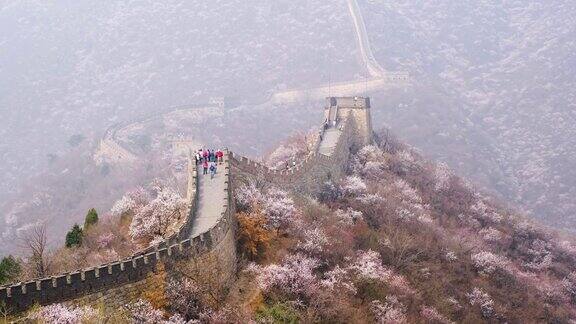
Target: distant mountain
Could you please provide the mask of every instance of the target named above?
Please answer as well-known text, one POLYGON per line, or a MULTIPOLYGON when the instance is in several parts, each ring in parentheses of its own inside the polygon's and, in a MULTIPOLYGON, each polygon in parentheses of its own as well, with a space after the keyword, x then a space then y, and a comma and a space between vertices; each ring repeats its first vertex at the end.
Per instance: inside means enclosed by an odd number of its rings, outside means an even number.
POLYGON ((576 99, 574 90, 576 86, 576 4, 572 1, 431 1, 365 1, 360 3, 376 58, 385 69, 410 71, 419 89, 394 102, 397 108, 384 113, 385 119, 398 133, 428 153, 449 162, 464 174, 480 180, 483 184, 524 207, 537 218, 564 229, 576 230, 576 172, 573 166, 576 159, 576 99))
MULTIPOLYGON (((172 106, 206 102, 212 97, 230 97, 237 103, 257 103, 265 101, 275 91, 286 88, 315 85, 331 78, 335 81, 351 78, 358 69, 354 31, 345 2, 320 2, 276 0, 262 1, 184 1, 180 0, 152 1, 79 2, 75 1, 23 1, 9 0, 0 3, 0 151, 0 207, 35 175, 46 171, 48 163, 70 152, 69 140, 81 135, 89 139, 95 139, 114 123, 133 119, 144 114, 161 112, 172 106)), ((0 229, 5 225, 2 219, 0 229)))

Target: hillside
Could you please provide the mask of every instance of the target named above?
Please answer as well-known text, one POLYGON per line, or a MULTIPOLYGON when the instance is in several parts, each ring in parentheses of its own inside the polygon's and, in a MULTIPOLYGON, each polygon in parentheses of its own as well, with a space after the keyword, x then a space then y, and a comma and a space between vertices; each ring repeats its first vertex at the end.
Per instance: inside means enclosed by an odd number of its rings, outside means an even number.
POLYGON ((385 95, 378 99, 390 101, 382 119, 401 136, 434 158, 447 162, 460 172, 522 207, 534 217, 558 228, 574 229, 576 174, 571 162, 576 158, 574 129, 576 100, 573 90, 576 84, 575 45, 574 41, 576 4, 572 1, 535 2, 466 1, 364 1, 360 2, 375 57, 386 70, 408 70, 420 86, 394 101, 385 95))
MULTIPOLYGON (((224 302, 216 302, 208 286, 183 273, 166 280, 166 288, 150 292, 139 302, 127 305, 114 314, 103 314, 91 308, 73 308, 55 305, 33 311, 31 317, 57 320, 67 316, 74 321, 95 319, 103 317, 117 321, 184 323, 187 319, 202 323, 291 322, 371 323, 534 322, 564 323, 576 318, 576 276, 575 272, 576 250, 573 242, 548 231, 505 207, 494 199, 478 191, 468 182, 455 176, 446 165, 425 160, 410 147, 397 141, 389 132, 379 133, 377 144, 361 148, 351 159, 346 177, 337 183, 327 182, 317 197, 288 193, 256 178, 242 180, 236 191, 240 269, 239 276, 224 302)), ((278 149, 285 153, 298 141, 293 138, 278 149)), ((277 163, 278 153, 271 153, 272 163, 277 163)), ((296 149, 286 157, 299 156, 296 149)))

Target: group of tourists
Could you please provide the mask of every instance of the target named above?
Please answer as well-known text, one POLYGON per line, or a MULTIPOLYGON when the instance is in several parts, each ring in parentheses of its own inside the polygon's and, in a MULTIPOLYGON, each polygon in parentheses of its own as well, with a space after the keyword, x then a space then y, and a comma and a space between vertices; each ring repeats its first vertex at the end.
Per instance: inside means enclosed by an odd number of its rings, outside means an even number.
POLYGON ((195 155, 195 159, 196 165, 202 164, 203 170, 203 174, 206 175, 208 174, 208 171, 210 171, 211 179, 213 179, 216 173, 217 169, 217 162, 221 163, 223 162, 224 152, 221 150, 199 149, 195 155))

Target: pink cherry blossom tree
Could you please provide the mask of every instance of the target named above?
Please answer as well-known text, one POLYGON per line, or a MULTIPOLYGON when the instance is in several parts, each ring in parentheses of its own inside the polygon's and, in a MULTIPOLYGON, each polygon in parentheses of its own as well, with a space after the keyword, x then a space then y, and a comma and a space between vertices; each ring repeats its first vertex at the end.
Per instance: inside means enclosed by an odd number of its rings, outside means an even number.
POLYGON ((450 181, 454 175, 452 171, 448 166, 446 163, 439 163, 435 165, 434 172, 434 177, 435 183, 434 187, 436 191, 447 189, 450 181))
POLYGON ((318 279, 314 273, 314 271, 320 264, 319 260, 314 258, 309 257, 302 254, 293 254, 286 257, 281 265, 273 264, 257 269, 257 281, 261 289, 266 292, 271 290, 276 289, 286 294, 294 295, 304 297, 310 297, 319 285, 318 279))
POLYGON ((360 278, 377 280, 393 287, 399 291, 407 294, 411 294, 415 292, 410 286, 410 285, 402 275, 398 274, 382 265, 382 261, 379 254, 377 252, 370 250, 365 251, 359 251, 355 261, 348 268, 360 278))
POLYGON ((345 291, 353 295, 356 295, 357 290, 354 284, 350 279, 349 269, 342 268, 337 264, 333 269, 324 273, 324 279, 320 280, 320 285, 324 288, 331 290, 345 291))
POLYGON ((295 160, 297 163, 306 157, 310 153, 313 148, 314 142, 318 135, 316 130, 312 130, 307 133, 297 134, 289 138, 266 157, 266 163, 270 168, 280 170, 288 167, 292 167, 292 164, 295 160))
POLYGON ((361 177, 355 176, 347 176, 343 181, 341 185, 341 189, 344 194, 350 196, 358 196, 366 192, 367 188, 366 184, 364 182, 361 177))
POLYGON ((137 301, 124 306, 130 315, 132 321, 136 323, 149 324, 164 323, 164 315, 162 311, 154 308, 148 301, 141 299, 137 301))
POLYGON ((574 302, 576 299, 576 271, 575 271, 573 272, 572 272, 562 280, 562 286, 567 294, 571 297, 574 302))
POLYGON ((142 187, 138 187, 133 190, 128 192, 120 199, 114 204, 110 211, 111 216, 119 217, 129 213, 135 214, 140 211, 140 209, 147 205, 149 203, 150 197, 149 193, 142 187))
POLYGON ((382 324, 394 324, 407 323, 406 312, 406 307, 398 299, 398 298, 392 295, 388 295, 390 296, 386 296, 385 304, 378 300, 372 301, 370 305, 370 309, 374 316, 377 323, 382 324))
POLYGON ((199 286, 191 280, 187 278, 182 278, 180 279, 169 279, 167 286, 167 296, 170 301, 170 306, 180 314, 185 316, 188 318, 197 317, 201 311, 201 307, 199 299, 199 295, 201 294, 201 290, 199 286))
POLYGON ((351 225, 357 221, 357 220, 362 219, 363 215, 362 212, 353 209, 349 207, 345 210, 341 209, 336 210, 335 215, 335 216, 339 221, 340 222, 347 225, 351 225))
POLYGON ((236 202, 236 206, 239 211, 244 211, 252 209, 253 207, 262 202, 263 198, 262 192, 257 188, 255 183, 251 181, 247 184, 241 185, 234 191, 235 195, 236 202))
POLYGON ((427 323, 435 323, 450 324, 454 323, 438 312, 434 307, 426 306, 422 306, 420 309, 420 315, 425 319, 427 323))
POLYGON ((273 188, 269 190, 264 199, 263 208, 263 212, 267 219, 267 222, 270 227, 276 229, 285 228, 295 219, 297 211, 293 199, 289 197, 288 193, 279 189, 273 188))
POLYGON ((304 240, 297 243, 297 248, 302 251, 308 254, 312 254, 312 255, 321 253, 325 247, 329 245, 328 238, 325 233, 321 228, 316 228, 312 229, 305 229, 303 235, 304 233, 304 240))
POLYGON ((490 296, 479 288, 475 287, 471 292, 467 294, 469 301, 472 306, 479 306, 481 312, 483 317, 487 318, 491 317, 494 313, 494 303, 490 296))
POLYGON ((500 242, 503 238, 503 233, 496 229, 491 227, 487 227, 489 228, 484 228, 479 231, 479 235, 481 236, 483 240, 489 243, 496 243, 500 242))
POLYGON ((471 258, 474 265, 480 274, 485 275, 489 275, 493 273, 497 270, 508 270, 509 262, 505 257, 497 255, 491 252, 487 251, 482 251, 472 255, 471 258))
POLYGON ((552 248, 552 243, 539 239, 535 239, 530 243, 530 247, 527 249, 526 253, 528 260, 522 264, 527 269, 537 272, 547 270, 552 264, 553 259, 552 248))
POLYGON ((90 307, 68 307, 61 304, 54 304, 42 307, 28 316, 29 319, 48 324, 76 324, 85 322, 96 321, 98 320, 98 312, 90 307))
POLYGON ((186 208, 186 201, 176 192, 169 188, 163 188, 158 192, 156 197, 145 206, 138 211, 134 216, 130 225, 130 235, 135 240, 150 240, 156 236, 160 236, 165 237, 171 225, 178 222, 184 216, 184 212, 186 208))

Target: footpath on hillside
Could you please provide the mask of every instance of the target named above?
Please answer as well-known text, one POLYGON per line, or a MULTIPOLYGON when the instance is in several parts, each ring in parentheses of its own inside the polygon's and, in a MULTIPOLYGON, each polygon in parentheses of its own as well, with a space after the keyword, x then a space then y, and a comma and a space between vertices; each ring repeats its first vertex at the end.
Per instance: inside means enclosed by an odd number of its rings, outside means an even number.
POLYGON ((212 180, 210 174, 203 175, 201 170, 198 178, 199 184, 199 188, 196 194, 199 195, 196 216, 193 221, 191 237, 194 237, 202 233, 207 231, 212 227, 220 220, 221 214, 224 210, 224 204, 227 203, 227 191, 224 190, 227 188, 224 164, 224 163, 218 165, 217 173, 212 180))

